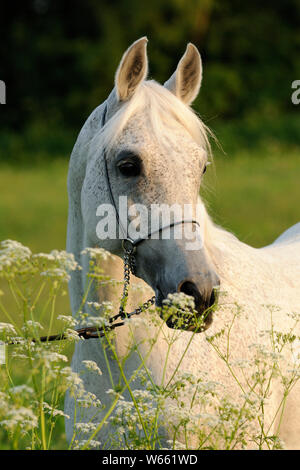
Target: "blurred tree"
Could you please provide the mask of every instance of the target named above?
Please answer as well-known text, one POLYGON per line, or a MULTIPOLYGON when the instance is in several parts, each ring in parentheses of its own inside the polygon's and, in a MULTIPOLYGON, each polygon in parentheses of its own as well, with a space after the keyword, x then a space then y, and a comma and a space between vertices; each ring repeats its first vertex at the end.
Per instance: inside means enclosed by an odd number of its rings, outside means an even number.
POLYGON ((189 41, 195 43, 201 52, 204 64, 204 75, 203 88, 195 104, 196 109, 209 120, 217 115, 226 118, 252 113, 274 115, 287 111, 295 113, 296 107, 291 104, 291 82, 300 78, 300 0, 283 0, 241 2, 237 0, 155 0, 149 2, 134 0, 30 0, 23 2, 12 1, 1 4, 0 31, 0 79, 7 83, 7 103, 0 114, 1 126, 20 130, 35 122, 43 122, 48 126, 61 126, 78 129, 92 109, 105 99, 112 87, 115 70, 124 50, 137 38, 147 34, 149 41, 150 77, 164 82, 174 70, 189 41))

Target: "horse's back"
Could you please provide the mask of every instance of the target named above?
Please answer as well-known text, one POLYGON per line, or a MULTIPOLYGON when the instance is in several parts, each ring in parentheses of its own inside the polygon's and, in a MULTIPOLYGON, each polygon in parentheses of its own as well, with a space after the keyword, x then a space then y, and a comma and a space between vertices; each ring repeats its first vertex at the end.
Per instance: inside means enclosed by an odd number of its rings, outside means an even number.
POLYGON ((294 286, 296 279, 300 279, 300 223, 297 223, 285 231, 271 244, 261 249, 261 252, 266 256, 266 260, 271 262, 273 268, 279 267, 279 271, 282 273, 284 271, 285 278, 291 278, 294 286))
POLYGON ((270 246, 281 244, 300 243, 300 222, 292 226, 281 234, 270 246))

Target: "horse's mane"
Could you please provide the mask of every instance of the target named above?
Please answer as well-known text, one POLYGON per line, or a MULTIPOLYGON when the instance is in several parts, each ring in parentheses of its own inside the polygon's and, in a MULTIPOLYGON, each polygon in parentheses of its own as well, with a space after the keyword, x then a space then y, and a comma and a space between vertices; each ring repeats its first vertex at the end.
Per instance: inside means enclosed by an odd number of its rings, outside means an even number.
POLYGON ((176 96, 163 86, 153 80, 149 80, 142 83, 131 98, 126 102, 120 106, 118 110, 96 134, 92 140, 92 151, 98 149, 100 145, 108 151, 111 149, 133 115, 144 110, 147 114, 153 137, 162 145, 168 146, 172 140, 172 134, 178 129, 178 125, 182 125, 188 132, 198 145, 210 154, 210 146, 208 137, 211 132, 192 109, 179 100, 176 96))

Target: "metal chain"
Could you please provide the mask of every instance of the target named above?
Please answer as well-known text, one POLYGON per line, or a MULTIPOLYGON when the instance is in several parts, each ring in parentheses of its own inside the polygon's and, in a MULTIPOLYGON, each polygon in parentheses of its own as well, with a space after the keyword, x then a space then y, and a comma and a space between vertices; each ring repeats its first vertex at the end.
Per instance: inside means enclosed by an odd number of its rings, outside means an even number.
MULTIPOLYGON (((128 298, 128 293, 130 282, 130 273, 134 274, 136 269, 134 256, 135 248, 134 246, 127 247, 123 244, 124 252, 124 281, 122 297, 120 303, 119 313, 114 316, 109 318, 109 325, 102 327, 87 327, 75 330, 79 337, 86 339, 99 338, 105 336, 106 332, 110 331, 120 326, 124 326, 124 321, 114 323, 118 319, 124 320, 130 318, 135 315, 139 315, 155 303, 155 296, 152 297, 130 313, 126 313, 125 309, 128 298)), ((40 337, 39 340, 41 342, 56 341, 65 339, 68 337, 63 333, 59 334, 40 337)), ((8 344, 17 344, 17 342, 12 342, 8 344)), ((33 343, 38 341, 32 338, 33 343)))
POLYGON ((130 249, 124 247, 124 282, 123 293, 118 317, 122 319, 129 318, 134 315, 138 315, 155 303, 155 296, 152 297, 145 302, 139 307, 130 313, 126 313, 124 309, 126 305, 128 297, 128 292, 130 281, 130 273, 134 274, 136 266, 135 267, 134 246, 130 249))
POLYGON ((146 310, 155 303, 155 296, 153 296, 136 309, 129 313, 126 312, 125 309, 128 298, 128 293, 130 282, 130 273, 135 274, 135 256, 134 258, 135 247, 126 248, 123 244, 124 252, 124 281, 122 297, 120 303, 119 313, 109 319, 110 326, 100 328, 94 327, 87 327, 77 331, 80 336, 86 339, 93 338, 97 338, 105 336, 105 331, 109 331, 118 327, 124 325, 124 321, 116 323, 113 323, 118 319, 124 320, 130 318, 134 315, 138 315, 146 310))
POLYGON ((130 263, 130 259, 133 253, 129 251, 125 251, 124 254, 124 281, 122 299, 121 297, 119 312, 119 317, 123 319, 127 316, 126 315, 125 309, 128 298, 128 292, 130 281, 130 274, 131 270, 130 263))

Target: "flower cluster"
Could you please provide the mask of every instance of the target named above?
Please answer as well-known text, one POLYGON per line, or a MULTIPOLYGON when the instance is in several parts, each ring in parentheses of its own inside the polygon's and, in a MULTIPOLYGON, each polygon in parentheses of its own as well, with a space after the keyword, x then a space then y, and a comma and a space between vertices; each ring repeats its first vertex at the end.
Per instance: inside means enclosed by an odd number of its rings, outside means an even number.
MULTIPOLYGON (((211 333, 200 335, 210 354, 221 363, 226 382, 213 380, 209 372, 198 371, 197 376, 183 369, 195 331, 201 331, 201 321, 195 311, 194 298, 181 293, 169 295, 161 309, 154 307, 141 316, 126 321, 126 330, 130 336, 120 358, 114 335, 107 332, 108 320, 113 314, 113 304, 108 301, 103 302, 85 299, 76 319, 67 313, 58 315, 56 301, 63 296, 65 285, 73 271, 80 268, 71 253, 55 250, 48 254, 32 254, 30 250, 17 242, 6 240, 0 244, 0 276, 5 294, 0 303, 0 339, 10 344, 7 364, 0 365, 0 439, 17 448, 51 449, 53 436, 59 440, 64 419, 71 419, 62 408, 66 391, 74 402, 75 410, 74 435, 69 445, 64 441, 63 445, 75 449, 93 449, 101 447, 124 449, 236 449, 249 448, 268 449, 283 448, 284 444, 279 437, 287 397, 300 378, 300 339, 297 328, 300 318, 298 314, 291 314, 285 331, 278 331, 272 323, 273 315, 277 314, 277 307, 267 306, 270 312, 270 327, 256 334, 253 342, 244 349, 244 357, 239 357, 231 337, 235 323, 246 313, 238 306, 233 307, 228 321, 211 333), (87 356, 81 361, 80 372, 75 372, 70 365, 70 359, 75 341, 83 341, 75 329, 80 326, 102 326, 106 336, 101 343, 105 359, 104 366, 87 356), (164 338, 165 354, 161 359, 161 376, 154 380, 151 370, 151 354, 160 338, 164 338), (182 336, 176 328, 189 330, 187 346, 175 365, 173 352, 182 336), (112 386, 103 397, 88 389, 91 382, 104 382, 106 373, 112 386), (273 383, 279 384, 283 397, 273 409, 268 406, 274 402, 273 383), (44 341, 55 329, 64 334, 65 341, 44 341), (152 333, 138 340, 135 331, 145 331, 152 333), (98 441, 98 434, 105 426, 105 442, 98 441), (134 359, 136 370, 124 367, 134 359), (162 318, 172 324, 175 329, 167 329, 162 318), (114 384, 116 369, 120 375, 114 384), (12 298, 5 304, 10 293, 12 298)), ((85 249, 82 254, 90 256, 90 282, 115 283, 104 274, 99 260, 106 261, 111 255, 99 248, 85 249)))

